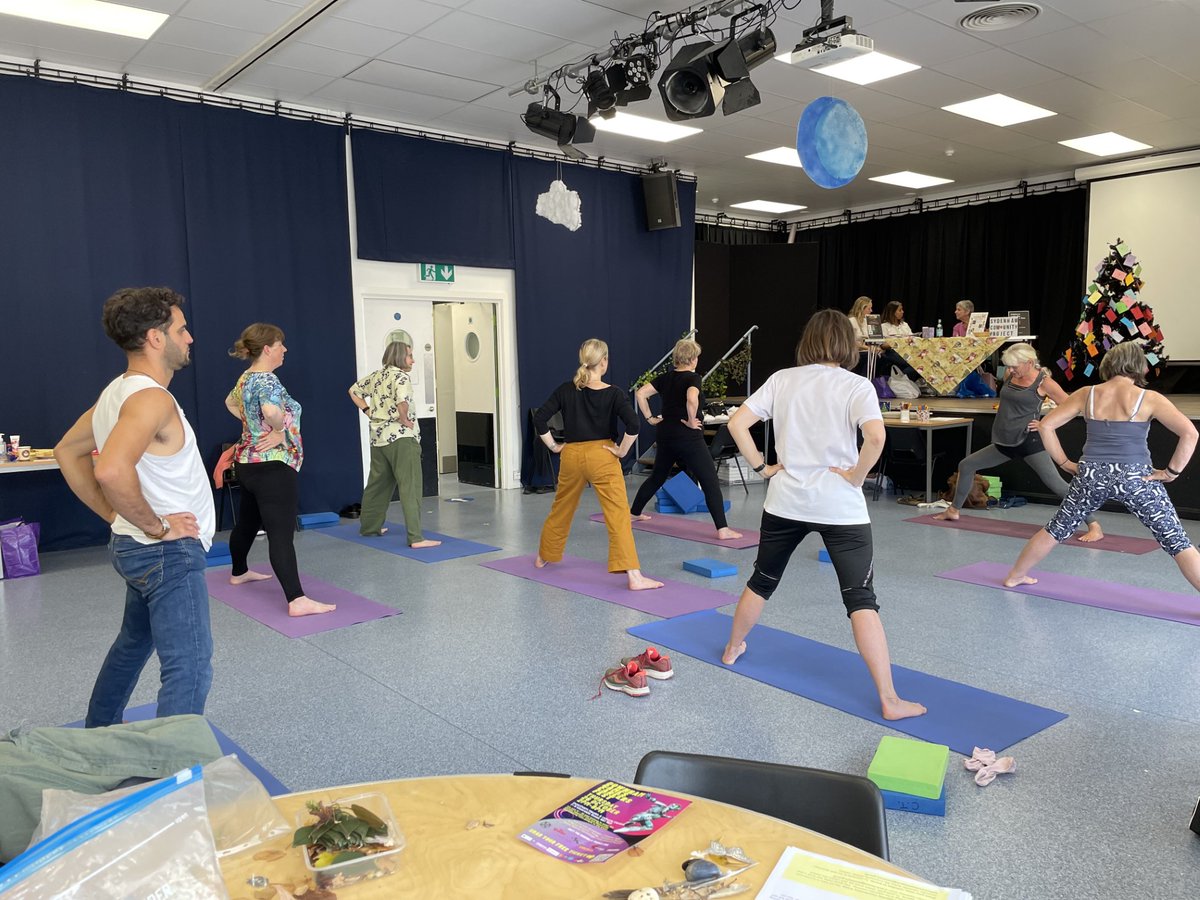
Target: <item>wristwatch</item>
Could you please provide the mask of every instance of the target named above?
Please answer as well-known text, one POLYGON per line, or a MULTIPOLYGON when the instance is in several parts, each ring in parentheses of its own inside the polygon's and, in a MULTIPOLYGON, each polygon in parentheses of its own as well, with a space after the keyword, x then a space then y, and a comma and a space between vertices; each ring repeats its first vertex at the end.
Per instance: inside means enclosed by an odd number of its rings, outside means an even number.
POLYGON ((155 540, 160 540, 164 539, 170 530, 170 523, 168 519, 160 516, 159 521, 162 527, 160 532, 156 534, 152 534, 149 532, 144 530, 144 534, 148 537, 155 540))

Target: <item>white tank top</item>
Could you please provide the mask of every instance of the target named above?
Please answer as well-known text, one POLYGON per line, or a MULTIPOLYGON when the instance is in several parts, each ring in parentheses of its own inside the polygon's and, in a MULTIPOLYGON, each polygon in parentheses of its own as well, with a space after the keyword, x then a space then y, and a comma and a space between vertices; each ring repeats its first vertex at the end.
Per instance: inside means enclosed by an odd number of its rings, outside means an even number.
MULTIPOLYGON (((206 551, 211 547, 215 526, 215 514, 212 494, 193 430, 179 405, 175 403, 184 431, 184 446, 170 457, 144 454, 135 466, 143 495, 155 513, 161 516, 181 512, 191 512, 197 517, 201 542, 206 551)), ((115 425, 124 402, 135 393, 148 388, 165 389, 149 376, 134 374, 127 378, 119 376, 103 390, 93 411, 92 427, 97 446, 102 451, 115 425)), ((137 526, 118 515, 112 524, 112 533, 131 537, 143 544, 156 543, 137 526)))

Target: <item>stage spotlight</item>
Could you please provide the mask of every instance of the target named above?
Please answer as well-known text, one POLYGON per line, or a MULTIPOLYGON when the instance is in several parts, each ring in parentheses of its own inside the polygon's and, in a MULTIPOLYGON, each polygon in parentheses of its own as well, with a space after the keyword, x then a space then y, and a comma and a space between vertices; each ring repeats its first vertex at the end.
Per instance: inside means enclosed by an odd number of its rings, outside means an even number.
POLYGON ((768 28, 763 27, 748 33, 738 40, 730 39, 717 43, 705 41, 683 46, 664 70, 658 82, 668 118, 676 121, 713 115, 718 104, 722 105, 723 114, 728 115, 758 104, 762 98, 749 78, 749 69, 772 57, 776 46, 774 36, 768 28))
POLYGON ((530 103, 525 114, 521 117, 526 126, 534 133, 553 140, 564 154, 577 159, 586 158, 586 154, 571 145, 591 142, 595 136, 595 127, 584 118, 570 113, 565 113, 556 108, 552 109, 541 103, 530 103))
POLYGON ((607 70, 593 69, 586 76, 583 85, 583 90, 588 100, 588 119, 597 113, 607 118, 615 115, 618 98, 617 92, 625 85, 625 69, 611 64, 607 70))

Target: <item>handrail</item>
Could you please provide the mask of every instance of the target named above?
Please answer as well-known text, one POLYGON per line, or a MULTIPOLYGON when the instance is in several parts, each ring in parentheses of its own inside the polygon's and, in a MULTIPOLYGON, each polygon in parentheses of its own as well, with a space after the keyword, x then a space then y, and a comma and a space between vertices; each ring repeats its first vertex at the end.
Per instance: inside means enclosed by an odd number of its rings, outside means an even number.
MULTIPOLYGON (((645 371, 651 372, 654 371, 671 357, 674 351, 674 344, 671 350, 667 351, 659 360, 645 371)), ((698 333, 698 329, 694 328, 684 334, 680 340, 692 339, 698 333)), ((630 390, 634 390, 633 385, 631 385, 630 390)))
MULTIPOLYGON (((744 343, 746 343, 752 346, 752 333, 760 327, 754 324, 747 330, 705 374, 702 378, 702 383, 708 379, 720 366, 729 357, 744 343)), ((747 361, 746 384, 746 391, 747 395, 752 394, 750 377, 751 361, 747 361)))

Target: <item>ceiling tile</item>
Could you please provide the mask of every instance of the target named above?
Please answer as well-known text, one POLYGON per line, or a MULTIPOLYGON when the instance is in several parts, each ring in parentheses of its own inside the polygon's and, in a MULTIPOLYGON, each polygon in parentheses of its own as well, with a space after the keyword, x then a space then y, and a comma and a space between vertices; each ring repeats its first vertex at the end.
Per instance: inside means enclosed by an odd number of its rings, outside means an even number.
POLYGON ((322 16, 305 27, 295 38, 306 43, 355 54, 373 57, 394 46, 408 36, 402 31, 395 31, 328 16, 322 16))
POLYGON ((433 72, 438 72, 500 85, 516 85, 532 76, 530 64, 437 42, 421 37, 410 37, 379 55, 383 60, 433 72))
POLYGON ((889 96, 903 99, 926 106, 940 108, 961 100, 963 87, 960 80, 929 69, 921 69, 897 77, 884 80, 868 86, 875 92, 889 96))
POLYGON ((498 85, 452 76, 379 60, 372 60, 348 76, 349 80, 464 102, 473 101, 501 89, 498 85))
POLYGON ((207 22, 264 34, 270 33, 297 14, 298 10, 292 6, 272 0, 190 0, 180 11, 180 15, 191 20, 207 22))
POLYGON ((303 98, 330 83, 331 77, 324 74, 307 72, 266 63, 258 63, 236 79, 233 83, 237 91, 255 94, 262 92, 264 96, 282 100, 303 98))
POLYGON ((264 36, 260 33, 176 16, 167 20, 153 36, 153 42, 228 55, 239 56, 259 42, 264 36))
POLYGON ((1164 0, 1043 0, 1040 5, 1051 8, 1081 23, 1085 23, 1109 17, 1125 12, 1144 9, 1161 4, 1164 0))
POLYGON ((1138 59, 1135 64, 1113 68, 1102 66, 1076 76, 1079 80, 1112 94, 1152 105, 1154 100, 1164 96, 1170 96, 1196 86, 1196 82, 1177 73, 1149 59, 1138 59))
POLYGON ((3 25, 2 35, 5 42, 35 48, 35 58, 44 58, 50 61, 60 52, 105 59, 128 60, 148 43, 140 39, 57 25, 11 16, 0 16, 0 21, 3 25))
POLYGON ((1114 65, 1124 64, 1143 55, 1138 50, 1124 42, 1107 40, 1101 33, 1084 26, 1077 27, 1009 44, 1008 48, 1011 52, 1032 60, 1061 73, 1071 75, 1096 68, 1099 64, 1114 65))
POLYGON ((878 51, 924 66, 936 67, 940 62, 986 52, 992 45, 967 34, 958 29, 941 24, 915 12, 911 12, 886 19, 870 32, 878 51))
POLYGON ((282 45, 273 50, 259 62, 254 64, 244 77, 253 78, 253 72, 260 65, 266 63, 331 77, 343 77, 361 67, 369 61, 368 57, 343 52, 300 42, 293 43, 289 42, 282 45))
POLYGON ((523 0, 518 4, 508 0, 471 0, 461 8, 468 13, 496 21, 591 45, 599 49, 606 49, 615 32, 622 37, 643 31, 645 17, 622 14, 582 0, 523 0))
POLYGON ((1015 54, 1008 49, 996 48, 983 53, 941 63, 934 68, 941 73, 979 86, 986 89, 984 93, 1003 93, 1008 94, 1028 85, 1051 80, 1059 75, 1057 71, 1043 66, 1015 54))
POLYGON ((196 90, 201 89, 206 82, 211 78, 211 73, 190 73, 184 72, 174 67, 166 68, 130 63, 127 69, 128 74, 133 78, 147 81, 161 85, 181 87, 196 90))
POLYGON ((53 62, 45 59, 40 48, 0 38, 0 56, 8 60, 30 64, 40 59, 43 64, 53 68, 61 68, 69 70, 77 68, 107 74, 116 74, 121 72, 126 63, 123 59, 117 60, 80 53, 61 51, 55 51, 53 62))
POLYGON ((381 86, 342 79, 331 83, 313 93, 309 101, 320 99, 334 103, 336 109, 349 109, 353 111, 366 107, 378 110, 389 110, 393 121, 413 123, 424 122, 455 110, 462 105, 460 101, 409 92, 381 86))
MULTIPOLYGON (((520 61, 532 60, 560 49, 565 41, 561 38, 471 15, 461 11, 454 11, 419 32, 422 37, 464 48, 492 54, 520 61)), ((585 53, 593 48, 584 47, 585 53)))
POLYGON ((236 60, 236 56, 211 53, 204 51, 158 43, 151 43, 138 52, 129 65, 129 73, 135 74, 139 66, 148 66, 185 73, 213 76, 236 60))
POLYGON ((452 12, 447 6, 416 0, 346 0, 333 9, 334 18, 411 34, 439 20, 452 12))

